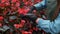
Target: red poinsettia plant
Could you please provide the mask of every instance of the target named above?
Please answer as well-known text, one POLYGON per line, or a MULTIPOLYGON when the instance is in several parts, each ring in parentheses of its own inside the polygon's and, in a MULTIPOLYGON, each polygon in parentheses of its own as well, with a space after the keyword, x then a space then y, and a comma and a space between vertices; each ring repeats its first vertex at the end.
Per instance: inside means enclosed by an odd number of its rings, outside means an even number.
MULTIPOLYGON (((23 15, 27 14, 30 9, 31 6, 37 3, 43 1, 41 0, 1 0, 0 3, 0 21, 2 21, 7 18, 8 20, 8 17, 14 15, 16 16, 17 15, 12 13, 18 12, 17 13, 18 15, 23 14, 23 15), (9 14, 10 14, 11 15, 9 15, 9 14), (8 15, 8 16, 7 17, 7 15, 8 15)), ((19 18, 17 17, 18 18, 14 20, 20 21, 19 22, 19 24, 14 24, 13 26, 18 29, 19 28, 25 27, 24 26, 26 21, 24 20, 19 20, 21 21, 17 20, 19 18)), ((28 30, 31 31, 30 33, 34 30, 36 30, 37 32, 38 28, 35 28, 28 30)), ((25 31, 24 31, 24 33, 29 33, 25 31)), ((15 21, 10 20, 9 23, 10 21, 14 22, 15 21)), ((36 13, 36 10, 33 11, 36 13)), ((29 24, 30 26, 31 28, 31 24, 29 24)), ((1 23, 0 25, 1 27, 1 23)), ((11 24, 12 24, 12 23, 11 22, 11 24)))

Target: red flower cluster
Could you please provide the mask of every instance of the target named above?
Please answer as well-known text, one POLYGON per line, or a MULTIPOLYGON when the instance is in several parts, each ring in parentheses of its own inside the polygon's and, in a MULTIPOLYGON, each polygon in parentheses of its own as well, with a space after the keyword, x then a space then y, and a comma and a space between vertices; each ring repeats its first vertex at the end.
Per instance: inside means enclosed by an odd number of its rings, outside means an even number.
MULTIPOLYGON (((19 14, 22 12, 24 13, 28 11, 27 9, 29 8, 29 6, 31 6, 34 5, 35 3, 40 2, 41 0, 39 0, 37 1, 37 0, 1 0, 1 2, 0 2, 0 8, 6 9, 4 11, 7 11, 8 12, 8 11, 11 11, 12 12, 12 11, 16 11, 19 12, 19 14), (23 3, 23 7, 22 8, 20 8, 22 3, 23 3), (27 8, 27 9, 26 8, 27 8)), ((4 12, 5 13, 5 12, 4 12)))
MULTIPOLYGON (((29 9, 31 6, 43 0, 2 0, 0 1, 0 20, 1 22, 5 19, 6 22, 6 19, 7 19, 7 22, 11 23, 12 24, 12 21, 14 23, 13 25, 17 29, 24 27, 25 24, 26 24, 25 22, 26 22, 25 20, 21 20, 21 22, 19 22, 19 24, 16 24, 15 22, 19 21, 17 19, 18 19, 18 15, 20 15, 20 14, 24 14, 24 15, 27 14, 28 11, 31 10, 29 9), (18 13, 18 15, 12 13, 17 12, 18 13), (10 16, 10 21, 8 21, 10 16), (9 16, 8 14, 10 14, 9 16), (9 13, 7 14, 7 13, 9 13), (13 15, 12 15, 13 14, 13 15), (7 15, 8 15, 8 16, 7 15), (17 16, 17 17, 16 17, 17 16), (16 19, 15 18, 16 18, 16 19), (15 19, 15 20, 14 20, 15 19)), ((33 28, 29 30, 29 32, 26 31, 22 31, 22 34, 32 34, 33 30, 38 31, 38 28, 34 28, 34 27, 33 28)), ((31 28, 32 27, 30 23, 27 23, 28 28, 31 28)), ((0 23, 0 28, 3 25, 0 23)), ((36 13, 36 10, 34 10, 34 13, 36 13)), ((41 12, 43 14, 43 12, 41 12)), ((27 21, 28 22, 28 20, 27 21)), ((19 20, 20 21, 20 20, 19 20)), ((9 25, 10 26, 10 25, 9 25)))

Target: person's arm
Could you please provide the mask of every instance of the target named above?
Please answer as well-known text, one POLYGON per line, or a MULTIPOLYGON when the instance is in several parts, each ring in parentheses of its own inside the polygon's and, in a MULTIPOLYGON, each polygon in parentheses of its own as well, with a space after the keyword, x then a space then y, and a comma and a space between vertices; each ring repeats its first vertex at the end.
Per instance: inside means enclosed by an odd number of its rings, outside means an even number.
POLYGON ((37 21, 38 26, 46 32, 48 33, 48 32, 52 34, 58 34, 56 33, 60 32, 60 20, 55 20, 54 22, 50 22, 50 20, 44 20, 40 18, 38 18, 37 21))
POLYGON ((46 0, 44 0, 34 5, 37 10, 39 10, 46 7, 46 0))
POLYGON ((30 11, 27 13, 32 13, 33 10, 40 10, 46 8, 46 0, 44 0, 30 7, 30 11))
POLYGON ((41 28, 39 29, 43 29, 45 32, 53 34, 56 34, 60 32, 60 13, 59 16, 54 20, 56 21, 50 22, 50 20, 45 20, 41 18, 39 18, 33 14, 31 13, 29 14, 27 14, 25 15, 26 19, 31 19, 29 20, 35 23, 35 21, 38 25, 36 26, 41 28))

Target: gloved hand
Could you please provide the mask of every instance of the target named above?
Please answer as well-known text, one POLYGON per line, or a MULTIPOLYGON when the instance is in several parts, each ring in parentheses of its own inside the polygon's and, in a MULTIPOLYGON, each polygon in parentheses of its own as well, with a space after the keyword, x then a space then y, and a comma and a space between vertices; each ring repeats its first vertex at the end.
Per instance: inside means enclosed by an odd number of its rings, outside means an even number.
POLYGON ((35 17, 35 15, 31 13, 27 13, 26 15, 22 15, 22 13, 19 17, 22 19, 27 19, 31 21, 36 21, 37 17, 36 15, 35 17))
POLYGON ((35 6, 31 6, 29 11, 28 12, 28 13, 32 13, 33 10, 36 10, 36 7, 35 6))
POLYGON ((31 13, 29 13, 25 15, 26 18, 33 22, 35 22, 37 18, 37 16, 31 13))
POLYGON ((36 27, 37 24, 36 21, 38 17, 35 15, 31 13, 29 13, 25 15, 26 19, 29 20, 32 25, 32 27, 36 27))

